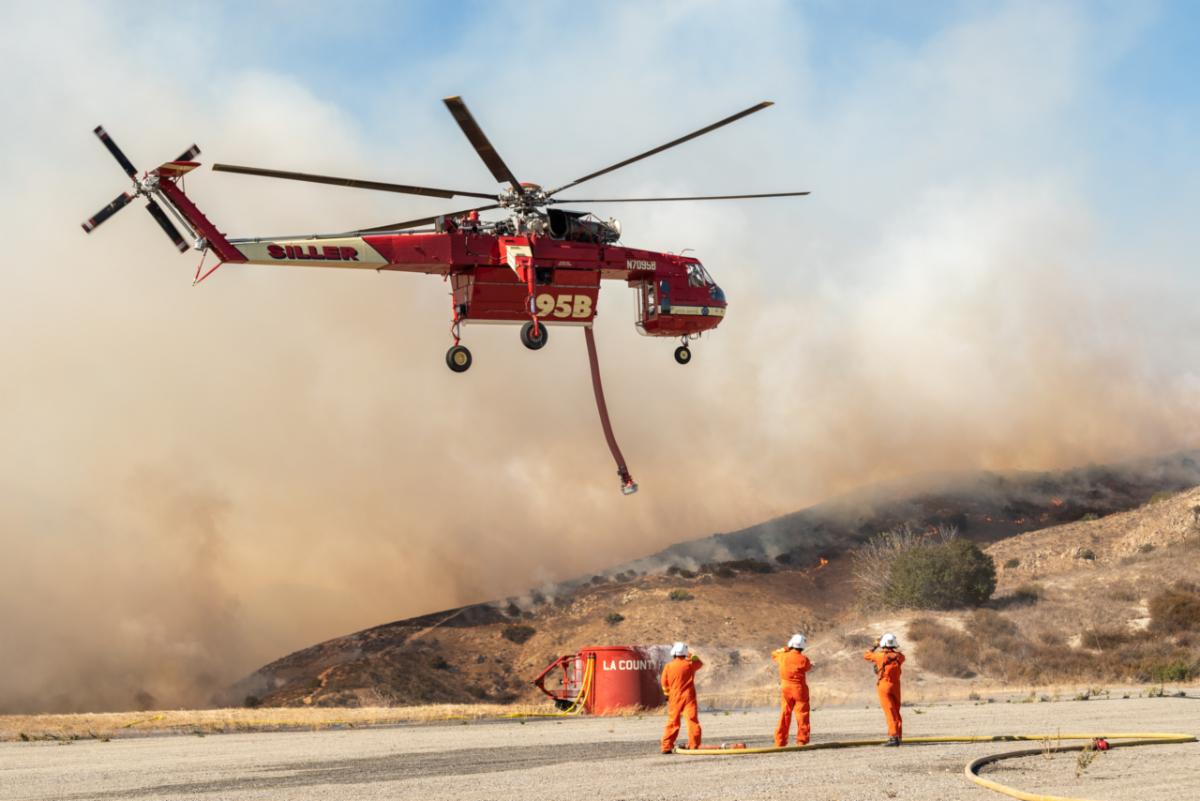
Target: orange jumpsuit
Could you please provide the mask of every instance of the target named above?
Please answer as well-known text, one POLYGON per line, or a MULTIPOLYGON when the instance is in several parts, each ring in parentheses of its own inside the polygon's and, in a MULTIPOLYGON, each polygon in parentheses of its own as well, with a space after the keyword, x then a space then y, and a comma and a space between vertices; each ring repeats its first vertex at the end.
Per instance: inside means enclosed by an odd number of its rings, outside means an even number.
POLYGON ((674 657, 663 669, 661 679, 662 689, 668 700, 667 721, 661 745, 662 753, 669 753, 674 749, 680 729, 681 716, 687 721, 688 731, 688 749, 700 748, 701 742, 701 727, 698 720, 698 708, 694 680, 695 673, 704 665, 696 656, 690 657, 674 657))
POLYGON ((868 651, 863 655, 866 660, 872 662, 877 676, 877 693, 886 718, 889 737, 902 738, 902 733, 900 676, 901 678, 901 667, 905 658, 903 654, 893 649, 883 649, 878 651, 868 651))
POLYGON ((775 734, 775 744, 779 747, 786 746, 793 713, 795 712, 797 723, 796 745, 803 745, 808 743, 810 735, 810 717, 809 694, 805 675, 812 666, 811 661, 801 651, 790 649, 778 649, 772 653, 772 659, 778 664, 781 686, 781 711, 780 718, 775 734))

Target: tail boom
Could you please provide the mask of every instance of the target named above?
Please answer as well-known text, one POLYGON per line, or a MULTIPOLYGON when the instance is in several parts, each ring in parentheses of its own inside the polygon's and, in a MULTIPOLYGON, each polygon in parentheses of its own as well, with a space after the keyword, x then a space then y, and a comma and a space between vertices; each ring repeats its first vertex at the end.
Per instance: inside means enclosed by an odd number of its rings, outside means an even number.
POLYGON ((159 179, 157 189, 168 203, 174 208, 203 240, 207 247, 217 255, 221 263, 238 262, 245 262, 247 259, 187 196, 175 183, 178 178, 194 167, 195 163, 185 162, 170 162, 153 171, 159 179))

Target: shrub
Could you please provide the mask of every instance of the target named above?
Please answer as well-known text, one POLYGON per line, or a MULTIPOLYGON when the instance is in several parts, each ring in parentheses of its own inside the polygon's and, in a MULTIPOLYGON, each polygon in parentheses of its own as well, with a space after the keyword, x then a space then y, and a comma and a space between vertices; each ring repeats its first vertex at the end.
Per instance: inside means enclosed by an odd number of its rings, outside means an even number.
POLYGON ((615 612, 612 612, 605 616, 605 621, 610 625, 616 625, 625 620, 625 617, 619 613, 615 612))
POLYGON ((451 666, 445 658, 440 655, 436 655, 430 660, 430 665, 433 669, 440 670, 450 670, 451 666))
POLYGON ((852 571, 860 599, 864 606, 871 607, 885 606, 888 587, 893 565, 899 555, 921 545, 926 539, 925 535, 916 532, 911 526, 905 525, 877 534, 852 554, 852 571))
POLYGON ((894 558, 885 595, 885 601, 888 606, 902 608, 946 609, 983 605, 991 597, 996 585, 996 573, 994 561, 973 543, 960 539, 951 539, 942 543, 920 545, 902 552, 894 558))
POLYGON ((1200 630, 1200 594, 1185 584, 1178 584, 1159 593, 1149 600, 1149 608, 1152 629, 1160 633, 1171 634, 1200 630))
POLYGON ((1195 664, 1183 659, 1177 659, 1167 663, 1151 667, 1149 673, 1151 680, 1161 683, 1172 682, 1184 682, 1200 676, 1200 671, 1195 664))
POLYGON ((1096 557, 1094 552, 1089 548, 1078 548, 1075 553, 1075 558, 1084 560, 1093 561, 1096 557))
POLYGON ((1176 493, 1164 490, 1156 492, 1151 496, 1148 503, 1151 504, 1156 504, 1171 499, 1176 493))
POLYGON ((1036 603, 1042 599, 1044 595, 1044 590, 1041 585, 1034 583, 1024 583, 1015 588, 1008 597, 1013 604, 1032 604, 1036 603))
POLYGON ((244 707, 253 709, 260 707, 262 702, 260 698, 254 695, 248 695, 244 698, 243 705, 244 707))
POLYGON ((1081 647, 1093 650, 1110 650, 1129 641, 1131 637, 1129 632, 1121 628, 1115 627, 1097 627, 1087 628, 1081 632, 1081 647))
POLYGON ((1017 635, 1018 629, 1013 621, 990 609, 978 609, 973 612, 968 624, 969 631, 978 639, 985 641, 994 646, 1017 635))
MULTIPOLYGON (((946 627, 929 618, 914 618, 909 624, 907 628, 907 638, 914 642, 919 642, 923 640, 940 636, 947 630, 946 627)), ((869 647, 869 641, 866 646, 869 647)))
POLYGON ((1004 566, 1005 569, 1014 569, 1018 568, 1020 564, 1020 560, 1016 557, 1012 557, 1005 561, 1004 566))
POLYGON ((1147 543, 1141 543, 1137 548, 1137 552, 1143 554, 1149 553, 1153 551, 1155 547, 1153 543, 1145 542, 1147 543))
POLYGON ((916 643, 915 654, 924 669, 943 675, 959 678, 969 678, 976 675, 973 666, 978 654, 977 642, 970 636, 928 619, 918 619, 911 622, 908 628, 908 637, 916 643))
POLYGON ((1099 519, 1099 515, 1094 512, 1087 512, 1079 518, 1079 521, 1084 522, 1093 521, 1099 519))
POLYGON ((669 600, 677 602, 688 601, 694 599, 694 596, 686 590, 682 589, 672 589, 668 595, 669 600))
POLYGON ((676 576, 687 579, 691 579, 696 578, 697 573, 677 565, 671 565, 666 571, 666 575, 671 576, 676 576))
POLYGON ((1056 631, 1048 629, 1043 629, 1037 633, 1037 642, 1045 646, 1057 648, 1064 645, 1064 641, 1061 635, 1056 631))
POLYGON ((530 625, 519 624, 505 627, 501 635, 506 639, 517 644, 522 644, 526 642, 536 633, 536 629, 530 625))

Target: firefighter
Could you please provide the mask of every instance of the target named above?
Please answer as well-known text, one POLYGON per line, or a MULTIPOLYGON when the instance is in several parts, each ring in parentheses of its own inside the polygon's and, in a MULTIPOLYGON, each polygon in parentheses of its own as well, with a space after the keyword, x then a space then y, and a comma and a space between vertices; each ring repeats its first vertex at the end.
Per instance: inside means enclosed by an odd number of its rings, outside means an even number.
POLYGON ((698 749, 701 744, 701 728, 698 718, 698 709, 694 678, 703 665, 697 655, 689 655, 688 646, 682 642, 675 642, 670 651, 672 659, 664 667, 661 677, 662 689, 668 700, 667 721, 661 745, 662 753, 669 754, 674 750, 680 727, 681 716, 686 720, 688 729, 688 749, 698 749))
POLYGON ((802 634, 794 634, 785 647, 772 652, 772 660, 778 665, 781 689, 781 710, 779 722, 775 734, 775 746, 784 748, 787 744, 793 711, 797 722, 796 745, 807 745, 810 735, 810 713, 809 696, 806 675, 813 665, 803 651, 806 646, 806 637, 802 634))
POLYGON ((905 657, 899 650, 898 640, 893 633, 884 633, 864 655, 865 660, 872 662, 877 678, 877 693, 886 718, 889 737, 885 745, 890 746, 899 746, 902 740, 901 697, 901 690, 900 686, 901 670, 905 657))

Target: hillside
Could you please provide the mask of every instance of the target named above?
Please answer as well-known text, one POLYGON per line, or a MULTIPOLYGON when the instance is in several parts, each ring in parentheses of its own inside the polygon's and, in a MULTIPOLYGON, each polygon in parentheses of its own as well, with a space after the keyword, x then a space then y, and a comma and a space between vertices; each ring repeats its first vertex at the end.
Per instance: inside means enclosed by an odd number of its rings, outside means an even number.
MULTIPOLYGON (((541 697, 528 683, 553 658, 593 643, 659 643, 685 638, 709 660, 703 689, 711 699, 729 703, 762 702, 773 692, 766 654, 793 630, 804 630, 810 637, 823 693, 830 698, 859 694, 863 683, 859 649, 870 633, 894 628, 906 639, 912 619, 962 632, 970 623, 966 612, 940 615, 865 615, 856 608, 848 555, 874 533, 904 522, 919 527, 953 525, 964 536, 986 544, 1001 569, 994 613, 1039 636, 1077 650, 1088 627, 1144 624, 1148 594, 1174 580, 1200 580, 1200 550, 1193 550, 1200 495, 1196 489, 1160 501, 1164 494, 1200 484, 1197 453, 1135 463, 1051 473, 941 477, 922 486, 895 486, 857 493, 738 532, 686 542, 649 557, 527 595, 386 624, 312 646, 271 663, 228 690, 226 702, 273 705, 385 705, 472 701, 535 701, 541 697), (1040 599, 1012 595, 1019 586, 1036 583, 1040 599)), ((989 675, 982 665, 955 668, 950 676, 920 670, 920 649, 913 656, 914 690, 926 684, 946 689, 1013 678, 989 675)))

